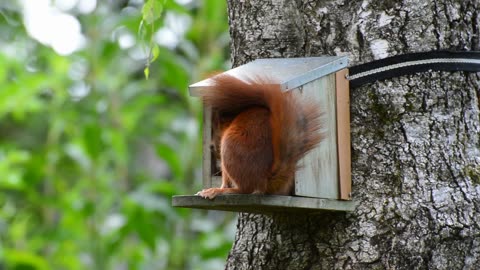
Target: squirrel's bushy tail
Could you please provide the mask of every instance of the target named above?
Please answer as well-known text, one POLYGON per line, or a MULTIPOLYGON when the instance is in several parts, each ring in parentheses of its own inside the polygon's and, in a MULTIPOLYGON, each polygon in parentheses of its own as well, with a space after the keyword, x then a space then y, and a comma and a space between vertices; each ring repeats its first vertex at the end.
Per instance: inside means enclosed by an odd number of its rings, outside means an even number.
MULTIPOLYGON (((272 167, 272 180, 281 186, 284 181, 288 181, 293 177, 297 167, 297 163, 306 153, 312 149, 322 140, 321 125, 321 111, 317 104, 301 97, 298 91, 281 92, 278 82, 267 77, 256 76, 246 80, 241 80, 229 75, 224 74, 213 77, 214 86, 205 90, 200 93, 205 104, 221 114, 235 115, 249 107, 260 106, 270 109, 270 119, 272 134, 272 141, 274 161, 272 167)), ((275 187, 271 187, 271 193, 275 193, 275 187)))

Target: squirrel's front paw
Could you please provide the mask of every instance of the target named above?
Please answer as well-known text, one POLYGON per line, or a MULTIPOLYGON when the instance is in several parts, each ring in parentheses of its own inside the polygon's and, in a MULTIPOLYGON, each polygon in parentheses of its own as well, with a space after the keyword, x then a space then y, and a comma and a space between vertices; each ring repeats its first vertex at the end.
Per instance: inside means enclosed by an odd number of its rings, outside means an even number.
POLYGON ((210 189, 205 189, 198 192, 195 194, 197 195, 207 199, 214 199, 220 192, 215 188, 208 188, 210 189))

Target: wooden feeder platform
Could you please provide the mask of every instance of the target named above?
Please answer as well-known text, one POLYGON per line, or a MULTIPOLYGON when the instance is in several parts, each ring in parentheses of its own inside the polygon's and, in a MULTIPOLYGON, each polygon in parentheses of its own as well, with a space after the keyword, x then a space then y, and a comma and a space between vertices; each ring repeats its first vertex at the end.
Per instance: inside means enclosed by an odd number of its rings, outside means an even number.
POLYGON ((321 213, 327 211, 339 211, 346 212, 353 211, 355 207, 354 201, 345 201, 333 199, 314 198, 293 196, 271 195, 245 194, 231 194, 227 195, 218 195, 214 200, 205 199, 196 195, 181 195, 172 197, 172 206, 177 207, 202 209, 254 213, 305 213, 312 214, 321 213))
MULTIPOLYGON (((242 194, 221 195, 212 200, 193 195, 173 196, 172 205, 176 207, 255 213, 305 213, 312 214, 330 212, 346 212, 355 210, 355 204, 351 197, 351 174, 350 109, 348 76, 348 58, 344 56, 320 56, 318 57, 258 59, 225 72, 240 79, 247 79, 253 75, 261 74, 278 81, 278 86, 284 91, 293 91, 303 98, 313 101, 320 107, 323 113, 322 119, 324 123, 322 131, 325 137, 323 141, 299 161, 299 169, 295 172, 293 196, 242 194)), ((221 168, 217 165, 220 158, 215 156, 210 147, 217 127, 212 123, 215 111, 211 107, 205 106, 203 117, 203 189, 222 186, 221 168)), ((209 91, 212 86, 212 79, 208 78, 189 86, 190 94, 197 97, 201 91, 209 91)))

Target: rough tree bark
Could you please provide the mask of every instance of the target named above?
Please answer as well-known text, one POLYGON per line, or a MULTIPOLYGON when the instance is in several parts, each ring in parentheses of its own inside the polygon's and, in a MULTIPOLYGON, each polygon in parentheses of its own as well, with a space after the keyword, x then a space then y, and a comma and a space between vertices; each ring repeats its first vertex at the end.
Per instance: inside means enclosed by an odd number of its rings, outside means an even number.
MULTIPOLYGON (((430 72, 422 74, 400 77, 375 83, 351 91, 353 197, 358 203, 356 210, 348 214, 323 214, 316 216, 239 214, 236 238, 227 260, 226 269, 480 269, 480 111, 479 106, 480 74, 457 72, 430 72)), ((348 55, 352 65, 403 53, 443 49, 464 50, 480 50, 480 0, 331 0, 305 1, 277 0, 264 1, 244 0, 229 0, 229 6, 232 58, 235 67, 257 58, 329 55, 348 55)))

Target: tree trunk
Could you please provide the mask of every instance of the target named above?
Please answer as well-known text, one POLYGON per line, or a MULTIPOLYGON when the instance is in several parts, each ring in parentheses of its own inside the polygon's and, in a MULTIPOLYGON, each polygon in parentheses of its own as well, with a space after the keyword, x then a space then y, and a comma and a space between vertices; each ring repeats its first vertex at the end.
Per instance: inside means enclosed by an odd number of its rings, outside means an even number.
MULTIPOLYGON (((226 269, 480 269, 480 113, 479 106, 480 84, 479 74, 460 72, 428 72, 374 83, 351 91, 352 168, 353 196, 358 205, 353 213, 323 214, 314 216, 298 215, 267 215, 239 214, 236 238, 227 260, 226 269)), ((232 56, 234 67, 258 58, 315 56, 324 55, 348 55, 352 65, 404 53, 444 49, 459 50, 480 50, 480 0, 410 0, 382 1, 378 0, 266 1, 245 1, 229 0, 229 8, 232 56)))

